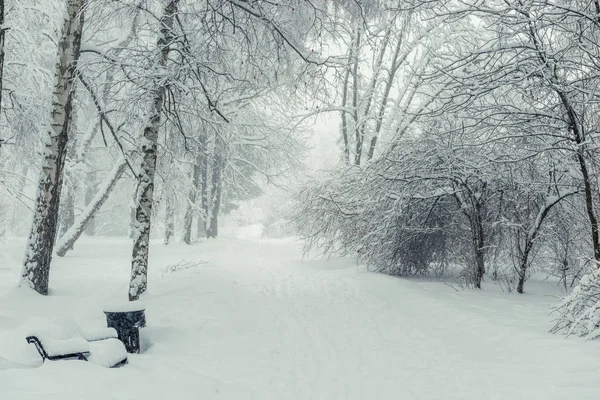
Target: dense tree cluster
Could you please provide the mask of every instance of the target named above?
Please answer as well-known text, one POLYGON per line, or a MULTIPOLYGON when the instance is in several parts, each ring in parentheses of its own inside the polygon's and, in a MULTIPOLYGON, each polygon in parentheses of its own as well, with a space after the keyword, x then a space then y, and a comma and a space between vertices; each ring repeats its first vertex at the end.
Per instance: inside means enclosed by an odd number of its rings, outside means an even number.
POLYGON ((402 276, 458 272, 467 285, 480 289, 485 278, 500 281, 504 287, 524 293, 527 279, 536 271, 556 276, 567 291, 578 286, 562 307, 556 331, 590 334, 599 326, 597 265, 600 260, 598 236, 598 167, 597 163, 599 51, 600 8, 596 2, 580 1, 499 1, 381 2, 382 12, 364 16, 363 26, 347 33, 348 70, 341 81, 341 168, 308 184, 299 196, 301 210, 296 218, 308 251, 321 251, 327 254, 357 254, 360 261, 381 272, 402 276), (400 58, 385 53, 394 39, 400 44, 400 58), (392 41, 387 40, 389 30, 394 32, 392 41))

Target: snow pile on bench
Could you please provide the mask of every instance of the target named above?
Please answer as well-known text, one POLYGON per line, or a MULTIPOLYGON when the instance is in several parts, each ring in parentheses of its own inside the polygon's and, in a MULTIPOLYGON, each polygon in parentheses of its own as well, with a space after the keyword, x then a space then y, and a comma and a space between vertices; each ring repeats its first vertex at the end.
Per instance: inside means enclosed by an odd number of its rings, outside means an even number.
POLYGON ((120 340, 112 338, 99 341, 94 341, 89 343, 91 354, 87 357, 89 362, 104 367, 109 368, 127 359, 127 353, 123 344, 120 340))
POLYGON ((99 341, 106 339, 114 339, 118 338, 117 331, 113 328, 109 328, 105 327, 105 328, 90 329, 86 328, 81 328, 80 333, 83 338, 89 342, 99 341))
POLYGON ((29 361, 33 356, 33 352, 37 353, 33 344, 27 344, 25 338, 29 336, 35 336, 40 342, 48 357, 83 353, 91 363, 104 367, 111 367, 127 360, 127 354, 124 345, 117 338, 117 331, 113 328, 90 326, 81 327, 71 317, 57 320, 50 320, 43 318, 35 318, 27 321, 18 328, 0 338, 0 343, 4 338, 8 347, 19 347, 18 354, 11 354, 7 351, 0 351, 0 356, 9 357, 11 365, 25 364, 31 366, 39 366, 39 354, 34 355, 36 362, 29 361), (28 360, 24 356, 26 351, 28 360))
POLYGON ((51 339, 47 336, 35 335, 40 341, 44 349, 49 357, 54 357, 58 356, 82 353, 90 353, 90 347, 87 341, 83 338, 61 339, 51 339))

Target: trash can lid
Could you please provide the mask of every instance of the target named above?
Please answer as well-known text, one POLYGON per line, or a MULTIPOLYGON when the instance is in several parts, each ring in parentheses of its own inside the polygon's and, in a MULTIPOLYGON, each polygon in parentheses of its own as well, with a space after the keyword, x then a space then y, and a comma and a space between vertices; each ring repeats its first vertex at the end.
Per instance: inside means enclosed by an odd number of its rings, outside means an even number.
POLYGON ((103 312, 127 312, 144 311, 146 308, 142 302, 138 301, 131 302, 118 302, 106 304, 103 308, 103 312))

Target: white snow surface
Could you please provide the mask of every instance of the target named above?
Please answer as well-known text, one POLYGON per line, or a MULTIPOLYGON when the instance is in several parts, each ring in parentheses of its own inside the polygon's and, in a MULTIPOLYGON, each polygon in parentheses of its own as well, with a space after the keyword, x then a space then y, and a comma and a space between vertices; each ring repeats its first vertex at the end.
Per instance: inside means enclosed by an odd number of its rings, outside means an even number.
POLYGON ((81 353, 86 353, 90 352, 90 347, 87 341, 82 338, 76 338, 56 340, 41 335, 37 336, 49 357, 81 353))
POLYGON ((88 326, 105 326, 104 304, 127 299, 131 244, 127 238, 82 238, 65 258, 55 257, 50 279, 51 295, 44 298, 27 289, 17 289, 24 239, 0 244, 0 259, 9 263, 0 265, 0 399, 88 400, 129 399, 249 399, 306 400, 325 399, 480 400, 484 399, 597 400, 600 396, 600 343, 546 333, 552 324, 548 309, 559 302, 555 296, 560 293, 553 284, 528 281, 525 295, 507 294, 487 280, 482 291, 458 290, 435 280, 400 279, 367 272, 349 259, 303 262, 299 243, 289 239, 243 238, 239 231, 226 237, 189 246, 176 243, 166 246, 155 240, 150 249, 149 291, 145 296, 147 327, 141 330, 143 353, 130 355, 128 365, 114 370, 79 361, 40 362, 34 347, 26 343, 24 333, 31 322, 43 317, 58 323, 68 318, 88 326), (162 274, 165 267, 183 261, 208 261, 194 268, 162 274))
POLYGON ((106 328, 94 329, 82 329, 80 332, 81 336, 87 341, 91 342, 94 341, 98 341, 111 338, 117 338, 118 336, 116 330, 113 328, 104 327, 106 328))
POLYGON ((124 360, 129 359, 124 345, 119 339, 112 338, 90 342, 89 345, 91 353, 87 358, 89 362, 107 368, 114 366, 124 360))

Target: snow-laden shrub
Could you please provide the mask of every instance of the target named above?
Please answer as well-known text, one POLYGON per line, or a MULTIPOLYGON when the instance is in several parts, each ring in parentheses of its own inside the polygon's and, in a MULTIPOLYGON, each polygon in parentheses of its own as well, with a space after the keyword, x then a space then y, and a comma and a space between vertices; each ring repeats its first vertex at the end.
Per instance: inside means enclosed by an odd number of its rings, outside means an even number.
POLYGON ((433 272, 442 274, 451 255, 449 250, 458 243, 452 243, 455 227, 449 209, 456 210, 456 203, 448 196, 441 195, 434 198, 414 198, 411 186, 389 180, 355 167, 349 167, 340 173, 334 172, 307 186, 299 195, 299 210, 294 221, 300 235, 305 240, 305 252, 315 255, 355 255, 359 263, 368 265, 371 270, 397 276, 424 275, 433 272))
POLYGON ((589 340, 599 338, 600 336, 600 269, 595 269, 592 273, 585 275, 580 281, 571 294, 564 299, 563 302, 556 310, 560 315, 556 324, 553 328, 551 332, 569 335, 573 334, 584 337, 589 340))

